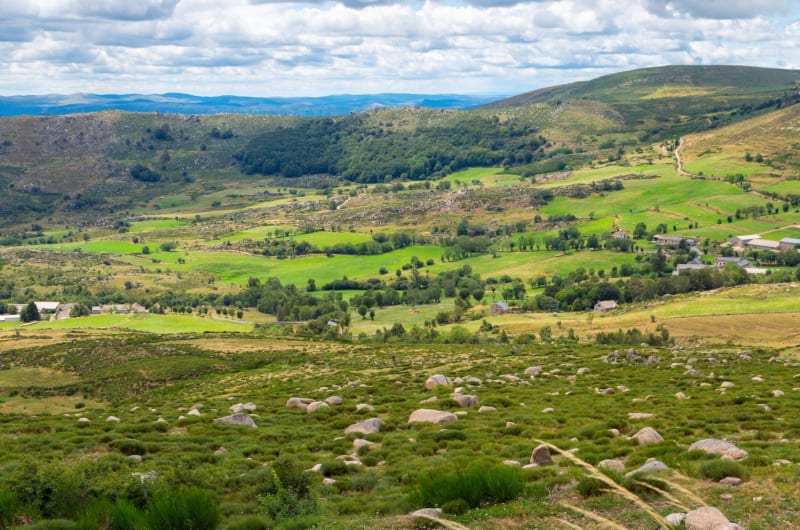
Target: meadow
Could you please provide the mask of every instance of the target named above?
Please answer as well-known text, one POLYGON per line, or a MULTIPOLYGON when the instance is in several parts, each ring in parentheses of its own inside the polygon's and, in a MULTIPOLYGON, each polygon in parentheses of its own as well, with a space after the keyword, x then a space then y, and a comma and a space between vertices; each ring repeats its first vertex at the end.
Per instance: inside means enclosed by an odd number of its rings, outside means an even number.
POLYGON ((671 498, 637 486, 616 472, 605 471, 611 479, 638 493, 662 515, 679 510, 668 501, 677 497, 686 508, 699 507, 699 499, 721 508, 730 519, 754 529, 789 528, 799 522, 790 507, 798 502, 794 464, 778 466, 773 462, 800 460, 795 443, 800 427, 791 417, 800 397, 793 389, 797 365, 778 351, 733 348, 673 349, 643 348, 622 365, 603 362, 611 348, 570 344, 423 346, 377 346, 211 335, 181 337, 121 334, 98 342, 80 340, 0 353, 0 362, 14 366, 0 384, 0 408, 3 412, 0 490, 16 514, 26 514, 32 522, 66 517, 87 526, 115 510, 106 500, 111 493, 153 510, 153 496, 187 484, 206 492, 219 511, 217 526, 225 528, 260 527, 301 528, 414 528, 421 523, 406 514, 429 504, 431 481, 466 469, 476 480, 488 473, 511 489, 506 500, 483 499, 473 508, 463 499, 444 500, 444 517, 474 529, 504 528, 511 524, 528 528, 591 527, 595 522, 564 506, 570 504, 611 519, 628 528, 651 528, 649 517, 623 497, 598 490, 580 467, 554 452, 555 464, 522 471, 510 462, 528 463, 536 438, 569 450, 590 464, 616 458, 630 471, 656 457, 671 471, 638 477, 668 491, 671 498), (477 378, 466 390, 491 409, 461 408, 450 398, 453 386, 425 390, 425 380, 434 373, 477 378), (750 453, 746 459, 726 465, 716 456, 686 450, 690 443, 707 437, 724 438, 750 453), (298 498, 284 496, 286 510, 276 510, 268 469, 276 469, 285 480, 302 480, 309 490, 298 498), (406 423, 410 413, 421 406, 459 413, 458 420, 445 426, 406 423), (256 428, 215 424, 212 419, 229 414, 231 404, 253 402, 256 428), (290 396, 318 399, 340 395, 344 403, 310 413, 285 407, 290 396), (341 436, 345 427, 373 416, 384 420, 378 434, 341 436), (627 438, 648 425, 664 437, 664 442, 642 446, 627 438), (40 492, 45 480, 58 493, 50 504, 39 504, 25 492, 40 492), (744 485, 734 488, 719 485, 720 473, 743 477, 744 485), (60 372, 44 381, 41 366, 53 365, 59 359, 60 372), (703 372, 699 379, 685 375, 688 364, 703 372), (525 368, 542 366, 539 376, 526 377, 525 368), (150 473, 146 490, 134 473, 150 473), (354 452, 354 438, 372 442, 354 452), (612 395, 597 394, 596 388, 617 388, 612 395), (374 411, 356 411, 358 402, 370 405, 374 411), (24 454, 36 452, 37 462, 25 461, 24 454), (688 401, 674 398, 677 391, 689 395, 688 401), (654 414, 636 420, 630 412, 654 414), (301 472, 319 463, 321 472, 301 472), (656 364, 638 364, 653 355, 656 364), (723 380, 734 384, 720 393, 723 380), (23 475, 28 489, 17 488, 23 475))

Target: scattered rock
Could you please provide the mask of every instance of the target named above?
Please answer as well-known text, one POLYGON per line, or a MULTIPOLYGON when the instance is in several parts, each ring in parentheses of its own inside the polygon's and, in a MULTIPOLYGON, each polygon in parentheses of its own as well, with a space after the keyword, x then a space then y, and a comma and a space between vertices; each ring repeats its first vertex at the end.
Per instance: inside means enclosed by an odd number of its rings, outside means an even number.
POLYGON ((318 410, 325 408, 329 408, 328 402, 320 401, 315 401, 308 404, 306 410, 307 413, 312 413, 318 410))
POLYGON ((219 448, 215 450, 213 454, 219 456, 223 455, 228 453, 228 450, 224 447, 219 447, 219 448))
POLYGON ((770 406, 765 403, 759 403, 761 404, 756 404, 765 411, 768 412, 772 410, 770 406))
POLYGON ((411 513, 412 516, 419 517, 429 517, 440 518, 442 515, 442 509, 438 508, 424 508, 411 513))
POLYGON ((663 441, 663 437, 656 431, 650 427, 644 427, 634 435, 632 438, 637 440, 639 445, 645 445, 658 443, 663 441))
POLYGON ((457 403, 459 407, 466 408, 471 408, 477 406, 479 403, 479 398, 474 395, 467 395, 456 393, 451 395, 451 399, 457 403))
POLYGON ((507 421, 505 425, 506 428, 510 428, 511 427, 516 426, 516 423, 511 421, 507 421))
POLYGON ((518 382, 522 380, 517 376, 512 374, 504 374, 499 376, 500 377, 508 381, 513 382, 518 382))
POLYGON ((581 376, 579 375, 584 375, 591 372, 591 369, 587 367, 582 367, 577 370, 576 375, 581 376))
POLYGON ((339 406, 343 404, 344 402, 343 398, 340 396, 335 395, 333 396, 329 396, 329 397, 325 399, 325 403, 332 406, 339 406))
POLYGON ((142 455, 134 454, 132 455, 128 455, 127 459, 130 461, 137 463, 141 463, 143 459, 142 455))
POLYGON ((621 433, 620 432, 618 429, 614 428, 610 429, 609 430, 613 437, 619 437, 621 433))
POLYGON ((667 522, 671 527, 676 528, 681 526, 684 521, 686 517, 686 513, 673 513, 666 516, 665 518, 667 522))
POLYGON ((503 463, 504 464, 511 467, 521 467, 521 463, 519 461, 513 460, 504 460, 503 463))
POLYGON ((546 414, 554 412, 554 408, 552 407, 548 407, 544 409, 541 412, 546 414))
POLYGON ((334 479, 328 477, 324 477, 322 481, 323 485, 332 485, 336 484, 337 481, 334 479))
POLYGON ((674 395, 676 399, 683 400, 689 399, 689 398, 685 393, 681 392, 678 392, 674 395))
POLYGON ((702 377, 702 373, 699 371, 694 369, 690 369, 685 372, 685 375, 696 378, 702 377))
POLYGON ((533 366, 526 368, 524 372, 524 375, 532 376, 536 376, 542 373, 543 371, 543 367, 541 366, 533 366))
POLYGON ((345 429, 344 434, 347 435, 353 433, 366 435, 379 433, 384 423, 380 418, 371 418, 351 425, 345 429))
POLYGON ((725 500, 729 500, 733 499, 733 495, 729 493, 724 493, 720 495, 720 499, 725 500))
POLYGON ((780 397, 784 395, 784 392, 778 389, 776 389, 772 391, 772 395, 775 397, 780 397))
POLYGON ((113 416, 109 416, 106 418, 106 422, 111 422, 116 423, 120 422, 120 418, 117 417, 112 415, 113 416))
POLYGON ((773 462, 773 465, 778 466, 790 465, 793 463, 789 460, 785 459, 778 459, 773 462))
POLYGON ((430 390, 439 386, 453 386, 450 378, 444 375, 440 374, 435 374, 427 379, 425 383, 425 389, 430 390))
POLYGON ((647 460, 647 462, 638 468, 629 472, 625 476, 626 478, 634 475, 640 473, 655 473, 663 471, 668 471, 670 468, 660 461, 652 458, 647 460))
POLYGON ((90 423, 91 420, 88 418, 85 417, 81 417, 76 420, 80 423, 90 423))
POLYGON ((432 396, 428 398, 420 401, 421 404, 430 403, 432 403, 438 401, 438 397, 436 396, 432 396))
POLYGON ((364 439, 356 438, 353 442, 353 446, 356 451, 360 450, 361 448, 368 447, 374 445, 374 443, 364 439))
POLYGON ((451 413, 430 409, 418 409, 411 414, 407 423, 424 422, 441 425, 450 423, 457 420, 457 416, 451 413))
POLYGON ((599 468, 603 468, 621 473, 625 471, 625 466, 623 462, 619 460, 615 459, 606 459, 599 462, 598 465, 599 468))
POLYGON ((233 405, 229 408, 232 412, 237 413, 244 411, 255 411, 257 407, 254 403, 250 402, 245 404, 239 403, 233 405))
POLYGON ((544 444, 540 444, 533 450, 530 459, 530 464, 545 465, 552 465, 553 461, 548 446, 544 444))
POLYGON ((596 394, 603 395, 612 395, 616 393, 616 389, 608 387, 610 388, 595 388, 594 391, 596 394))
POLYGON ((765 380, 759 375, 758 375, 751 378, 751 381, 756 382, 762 382, 765 380))
POLYGON ((482 406, 478 409, 478 412, 496 412, 497 410, 495 407, 491 406, 484 406, 486 405, 482 406))
POLYGON ((312 472, 321 472, 322 466, 321 462, 316 464, 305 471, 312 472))
POLYGON ((726 486, 735 487, 740 485, 744 482, 741 478, 735 477, 725 477, 719 481, 719 484, 726 486))
POLYGON ((735 384, 729 381, 725 381, 720 384, 720 388, 723 389, 731 388, 735 387, 735 384))
POLYGON ((158 474, 155 470, 151 470, 144 473, 139 472, 135 472, 131 473, 131 477, 132 476, 139 479, 142 484, 152 483, 158 478, 158 474))
POLYGON ((629 419, 634 420, 645 419, 649 419, 651 418, 655 415, 651 413, 640 413, 634 412, 632 413, 628 413, 628 415, 629 419))
POLYGON ((482 383, 481 379, 478 378, 473 376, 468 376, 464 378, 464 382, 468 385, 477 386, 481 385, 482 383))
POLYGON ((256 428, 257 426, 251 416, 243 413, 238 413, 220 418, 213 419, 213 423, 217 423, 221 424, 246 426, 256 428))
POLYGON ((313 399, 297 397, 292 397, 287 400, 286 408, 290 409, 297 408, 305 411, 310 403, 314 402, 313 399))
POLYGON ((742 459, 748 456, 747 452, 726 441, 717 439, 703 439, 690 445, 688 449, 690 451, 697 450, 707 452, 705 453, 717 454, 725 458, 736 460, 742 459))
POLYGON ((159 423, 159 424, 163 423, 167 423, 167 422, 163 417, 159 417, 155 422, 155 423, 159 423))
POLYGON ((372 405, 363 403, 358 403, 360 404, 357 404, 355 409, 357 412, 366 411, 374 411, 374 407, 372 405))
POLYGON ((744 530, 738 525, 730 522, 721 511, 713 507, 703 507, 687 513, 684 522, 686 530, 744 530))
POLYGON ((203 414, 196 408, 192 408, 187 414, 187 415, 192 416, 200 416, 203 414))

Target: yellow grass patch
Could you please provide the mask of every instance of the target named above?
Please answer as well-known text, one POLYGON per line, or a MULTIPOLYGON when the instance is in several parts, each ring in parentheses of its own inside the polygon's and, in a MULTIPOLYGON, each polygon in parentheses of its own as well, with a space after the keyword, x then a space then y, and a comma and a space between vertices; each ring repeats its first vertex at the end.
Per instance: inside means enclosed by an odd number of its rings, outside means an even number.
POLYGON ((667 98, 688 97, 710 95, 713 93, 712 89, 699 87, 681 86, 665 86, 641 98, 646 100, 667 98))
MULTIPOLYGON (((16 397, 6 399, 0 402, 0 414, 27 414, 31 415, 54 414, 60 414, 79 411, 75 407, 76 403, 81 402, 85 404, 87 408, 97 408, 103 406, 100 402, 84 399, 79 396, 60 396, 32 398, 16 397)), ((80 409, 81 412, 86 409, 80 409)))

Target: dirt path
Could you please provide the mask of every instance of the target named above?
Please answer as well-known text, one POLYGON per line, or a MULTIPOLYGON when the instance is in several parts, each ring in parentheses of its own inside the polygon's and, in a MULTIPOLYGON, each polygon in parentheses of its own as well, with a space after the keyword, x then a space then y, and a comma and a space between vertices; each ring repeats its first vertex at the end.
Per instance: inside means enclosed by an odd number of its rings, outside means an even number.
POLYGON ((692 177, 694 175, 684 170, 683 166, 683 162, 681 156, 681 150, 684 145, 684 139, 685 138, 681 137, 678 145, 674 151, 675 156, 677 163, 677 170, 680 175, 692 177))

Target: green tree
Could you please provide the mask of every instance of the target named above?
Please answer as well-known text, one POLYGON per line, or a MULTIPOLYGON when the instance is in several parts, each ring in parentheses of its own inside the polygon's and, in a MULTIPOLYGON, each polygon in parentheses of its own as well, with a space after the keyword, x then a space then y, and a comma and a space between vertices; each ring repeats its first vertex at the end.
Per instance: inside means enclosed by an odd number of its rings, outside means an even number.
POLYGON ((32 322, 41 320, 41 316, 35 303, 31 302, 20 312, 20 320, 23 322, 32 322))

